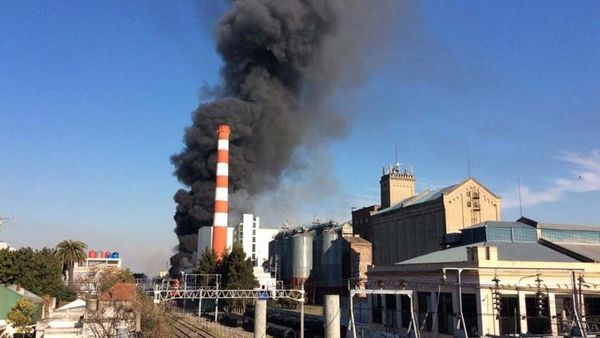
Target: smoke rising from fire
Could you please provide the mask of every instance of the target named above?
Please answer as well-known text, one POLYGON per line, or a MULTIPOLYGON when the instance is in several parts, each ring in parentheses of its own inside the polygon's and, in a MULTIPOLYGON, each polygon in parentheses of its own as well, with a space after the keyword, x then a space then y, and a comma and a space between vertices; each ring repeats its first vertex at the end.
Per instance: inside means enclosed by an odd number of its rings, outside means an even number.
POLYGON ((217 88, 217 97, 214 101, 201 104, 193 114, 193 124, 185 130, 183 151, 172 156, 176 177, 188 188, 178 190, 174 197, 177 207, 174 218, 177 224, 175 231, 179 239, 178 253, 171 258, 172 272, 191 266, 192 253, 196 250, 198 228, 212 225, 214 199, 216 151, 216 129, 219 124, 231 125, 230 154, 230 210, 232 214, 252 210, 254 197, 270 192, 277 188, 283 172, 294 162, 293 154, 302 144, 327 141, 344 135, 349 124, 349 116, 333 108, 332 100, 363 79, 366 62, 385 34, 386 24, 395 14, 396 1, 334 0, 240 0, 232 2, 229 10, 218 23, 215 32, 217 50, 224 62, 221 72, 222 82, 217 88))

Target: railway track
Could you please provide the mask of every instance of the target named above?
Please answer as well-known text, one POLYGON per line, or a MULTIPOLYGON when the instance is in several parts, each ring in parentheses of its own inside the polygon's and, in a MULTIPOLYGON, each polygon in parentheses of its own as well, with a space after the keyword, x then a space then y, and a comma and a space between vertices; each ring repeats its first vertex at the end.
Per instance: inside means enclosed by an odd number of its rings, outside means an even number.
POLYGON ((177 317, 170 314, 169 319, 172 328, 173 334, 176 338, 217 338, 219 337, 203 329, 200 325, 189 318, 183 317, 177 317))

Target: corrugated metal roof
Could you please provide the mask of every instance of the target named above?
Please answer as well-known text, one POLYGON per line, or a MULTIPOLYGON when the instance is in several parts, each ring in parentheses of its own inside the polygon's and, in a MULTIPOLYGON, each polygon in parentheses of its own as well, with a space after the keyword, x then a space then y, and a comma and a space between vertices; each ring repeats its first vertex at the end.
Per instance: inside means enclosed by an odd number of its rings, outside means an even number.
POLYGON ((600 245, 594 244, 568 244, 556 242, 551 241, 551 243, 555 245, 563 248, 573 252, 577 254, 588 258, 596 262, 600 262, 600 245))
POLYGON ((537 223, 538 228, 544 229, 565 230, 588 231, 600 232, 600 226, 596 225, 573 225, 561 224, 541 223, 537 223))
POLYGON ((418 264, 444 263, 457 262, 463 262, 467 261, 467 252, 466 248, 472 246, 496 246, 498 249, 498 259, 506 261, 528 261, 551 262, 578 262, 578 260, 542 245, 538 243, 522 243, 500 242, 480 242, 463 246, 446 249, 427 254, 397 263, 397 265, 418 264))
POLYGON ((385 209, 381 209, 373 214, 379 214, 409 206, 424 203, 435 200, 441 197, 444 193, 452 191, 458 185, 454 185, 430 191, 426 190, 417 195, 407 198, 385 209))
POLYGON ((486 222, 479 223, 465 228, 460 231, 466 230, 484 227, 501 227, 520 228, 535 229, 535 228, 526 224, 518 222, 500 221, 484 221, 486 222))

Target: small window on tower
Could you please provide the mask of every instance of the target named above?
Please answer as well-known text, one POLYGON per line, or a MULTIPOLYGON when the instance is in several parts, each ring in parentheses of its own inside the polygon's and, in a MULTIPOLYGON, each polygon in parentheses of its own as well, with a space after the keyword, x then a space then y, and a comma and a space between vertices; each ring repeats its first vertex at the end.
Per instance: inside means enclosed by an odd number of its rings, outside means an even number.
POLYGON ((467 201, 467 207, 471 207, 471 202, 469 201, 467 201))
POLYGON ((471 197, 471 192, 469 192, 471 191, 467 192, 467 197, 471 197))

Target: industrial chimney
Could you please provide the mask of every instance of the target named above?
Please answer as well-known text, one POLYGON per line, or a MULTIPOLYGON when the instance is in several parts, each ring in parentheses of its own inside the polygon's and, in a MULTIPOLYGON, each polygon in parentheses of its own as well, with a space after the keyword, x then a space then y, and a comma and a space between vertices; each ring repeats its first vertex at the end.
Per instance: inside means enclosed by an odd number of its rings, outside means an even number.
POLYGON ((227 246, 228 207, 228 173, 229 151, 229 145, 230 127, 227 125, 219 125, 217 133, 218 133, 217 161, 216 174, 215 203, 212 246, 217 255, 218 259, 222 258, 226 252, 227 246))

